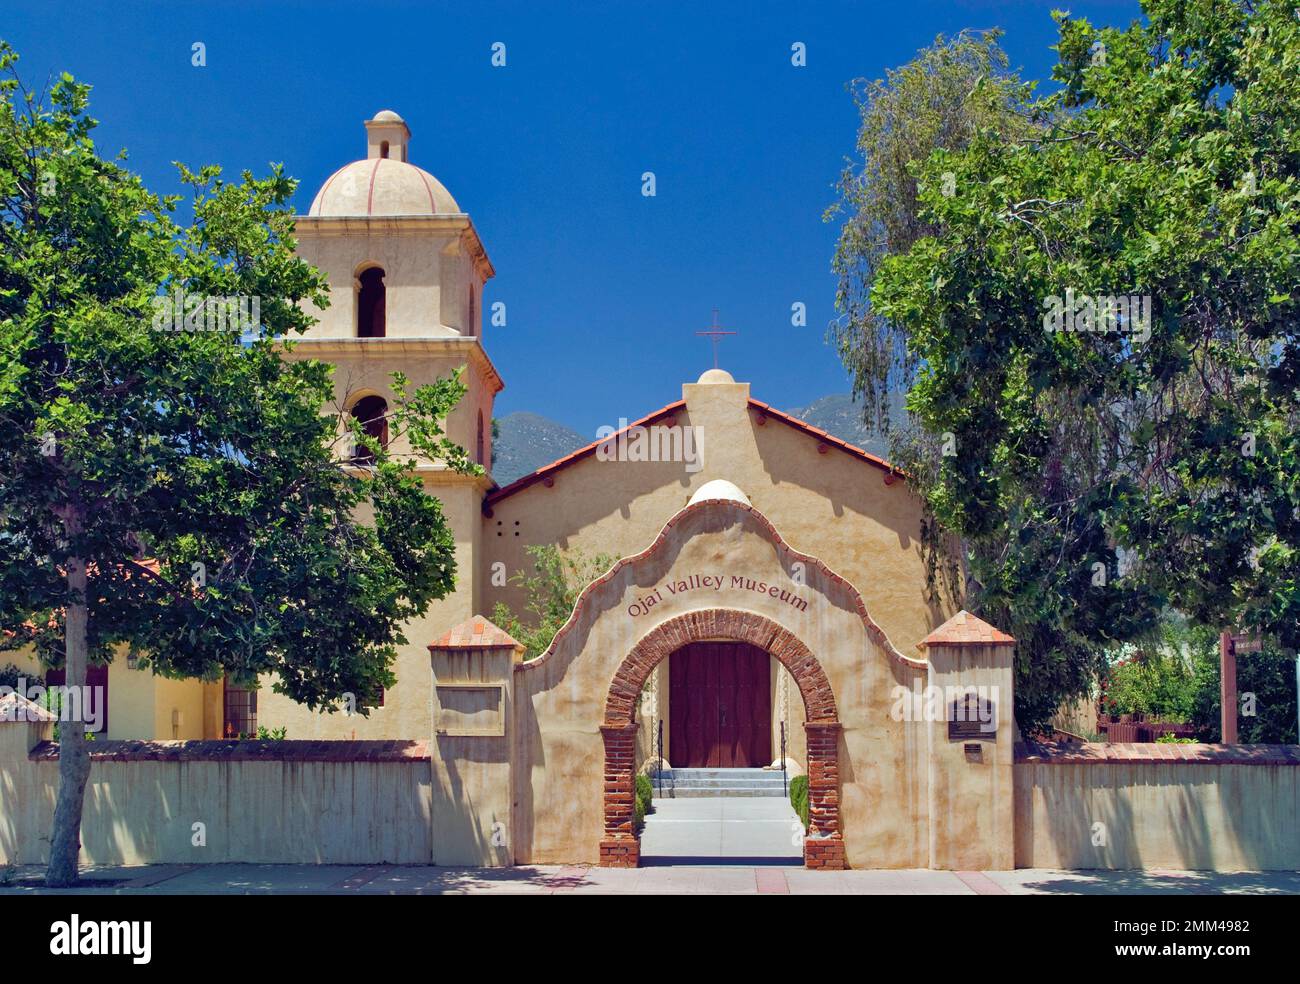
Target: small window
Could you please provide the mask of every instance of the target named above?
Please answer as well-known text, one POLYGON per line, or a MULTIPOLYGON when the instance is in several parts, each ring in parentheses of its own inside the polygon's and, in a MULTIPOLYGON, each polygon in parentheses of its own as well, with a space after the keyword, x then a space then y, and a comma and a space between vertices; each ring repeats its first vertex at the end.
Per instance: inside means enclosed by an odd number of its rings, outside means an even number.
MULTIPOLYGON (((382 447, 387 448, 389 438, 386 401, 378 396, 367 396, 357 401, 351 411, 351 415, 360 422, 365 433, 379 442, 382 447)), ((375 454, 368 448, 358 446, 352 460, 358 464, 374 464, 375 454)))
POLYGON ((476 455, 476 462, 480 465, 485 465, 485 442, 484 419, 481 409, 477 416, 476 455))
POLYGON ((477 302, 476 291, 472 285, 470 286, 468 300, 468 331, 469 335, 474 336, 478 334, 477 313, 477 302))
POLYGON ((227 677, 224 682, 223 691, 223 734, 225 738, 255 737, 257 733, 257 690, 249 688, 232 685, 227 677))
POLYGON ((386 288, 384 281, 385 274, 383 268, 373 267, 364 271, 359 277, 360 285, 358 297, 357 337, 385 337, 386 331, 385 317, 386 299, 386 288))
POLYGON ((380 149, 380 157, 386 160, 389 156, 389 141, 382 141, 380 149))

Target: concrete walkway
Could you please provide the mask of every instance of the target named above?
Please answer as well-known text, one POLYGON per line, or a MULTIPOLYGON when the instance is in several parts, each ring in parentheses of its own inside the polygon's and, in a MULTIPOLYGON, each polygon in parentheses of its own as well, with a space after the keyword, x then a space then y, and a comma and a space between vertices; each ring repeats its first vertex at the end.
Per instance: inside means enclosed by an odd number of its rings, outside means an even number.
MULTIPOLYGON (((223 865, 167 865, 88 868, 86 878, 125 880, 112 888, 72 890, 75 895, 87 892, 136 895, 169 894, 540 894, 879 894, 904 895, 1047 894, 1300 894, 1300 873, 1127 872, 1024 870, 1005 872, 956 872, 917 870, 818 872, 795 867, 734 865, 724 866, 667 866, 625 870, 582 867, 526 866, 503 869, 460 869, 425 866, 326 866, 229 864, 223 865)), ((0 884, 0 896, 44 891, 35 886, 0 884)), ((14 872, 19 882, 39 878, 43 869, 29 865, 14 872)))
POLYGON ((674 799, 655 798, 653 812, 646 817, 641 842, 642 864, 647 866, 670 863, 707 863, 725 859, 733 863, 742 858, 757 864, 785 863, 797 866, 801 861, 803 828, 788 799, 781 797, 697 797, 674 799))

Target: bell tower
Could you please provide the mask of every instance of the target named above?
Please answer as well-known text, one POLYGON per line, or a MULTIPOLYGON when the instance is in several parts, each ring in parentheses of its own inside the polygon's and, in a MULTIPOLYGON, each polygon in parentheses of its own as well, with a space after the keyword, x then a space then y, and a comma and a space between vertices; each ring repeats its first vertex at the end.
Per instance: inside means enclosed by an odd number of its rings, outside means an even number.
MULTIPOLYGON (((356 416, 371 435, 388 442, 386 414, 393 401, 391 373, 401 371, 414 389, 460 369, 467 392, 445 423, 446 434, 486 470, 483 476, 459 475, 438 461, 421 461, 416 468, 427 492, 437 497, 456 538, 457 588, 404 633, 409 641, 395 665, 399 685, 369 717, 318 716, 274 702, 296 737, 369 737, 430 734, 428 641, 481 610, 477 564, 483 497, 491 487, 491 426, 494 398, 504 385, 483 346, 482 289, 495 272, 471 219, 437 178, 410 162, 411 131, 400 115, 385 109, 364 123, 366 156, 337 169, 321 186, 306 215, 297 217, 298 254, 327 275, 330 304, 313 327, 298 339, 289 358, 311 358, 333 363, 336 409, 356 416)), ((405 454, 404 438, 394 435, 392 451, 405 454)))
MULTIPOLYGON (((336 399, 348 411, 360 400, 377 397, 388 403, 391 372, 401 370, 416 385, 432 382, 461 366, 468 392, 446 423, 448 434, 486 468, 490 467, 490 423, 495 395, 504 387, 483 346, 482 287, 495 273, 472 221, 437 178, 408 162, 411 133, 403 118, 386 109, 365 122, 367 156, 342 167, 325 181, 306 215, 296 219, 300 255, 327 274, 331 304, 297 346, 299 353, 335 363, 336 399)), ((437 462, 423 464, 426 485, 491 484, 489 479, 472 480, 450 473, 437 462)))

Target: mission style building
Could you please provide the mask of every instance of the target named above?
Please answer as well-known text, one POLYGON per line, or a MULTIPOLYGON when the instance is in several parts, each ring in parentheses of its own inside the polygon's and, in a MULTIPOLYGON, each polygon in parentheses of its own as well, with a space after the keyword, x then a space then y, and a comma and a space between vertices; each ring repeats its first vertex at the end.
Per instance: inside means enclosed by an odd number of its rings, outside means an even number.
MULTIPOLYGON (((456 589, 405 628, 393 685, 369 714, 312 712, 262 687, 161 679, 122 656, 90 676, 108 702, 83 810, 82 861, 113 864, 247 862, 450 865, 640 864, 636 773, 653 773, 669 795, 745 779, 780 792, 779 770, 807 776, 808 817, 794 839, 808 868, 1144 868, 1295 871, 1300 864, 1294 820, 1300 789, 1298 746, 1017 743, 1013 709, 1014 639, 933 596, 922 551, 922 506, 897 468, 754 398, 746 384, 715 368, 664 394, 665 404, 631 424, 501 488, 491 477, 493 404, 504 385, 490 358, 481 291, 494 270, 471 219, 438 180, 410 162, 410 130, 392 111, 365 121, 367 155, 330 175, 297 225, 301 255, 327 274, 332 304, 286 358, 319 358, 336 366, 335 403, 383 442, 394 370, 419 386, 461 368, 468 390, 445 429, 485 470, 466 477, 431 461, 418 468, 427 492, 440 500, 456 541, 456 589), (537 545, 557 547, 566 558, 615 558, 586 586, 547 650, 533 658, 487 617, 500 604, 527 613, 518 575, 531 572, 537 545), (286 730, 286 740, 245 741, 261 727, 286 730)), ((0 696, 0 864, 44 862, 59 778, 53 716, 15 694, 0 696)))
POLYGON ((287 357, 320 359, 335 365, 336 400, 382 439, 393 371, 424 385, 463 367, 468 392, 447 420, 447 431, 485 470, 468 477, 431 462, 418 468, 426 490, 440 499, 456 541, 456 590, 406 627, 392 686, 369 715, 313 712, 263 687, 253 692, 218 682, 164 680, 119 659, 92 680, 108 687, 107 738, 216 739, 283 727, 289 739, 428 741, 432 764, 434 860, 438 863, 638 862, 630 794, 633 771, 653 760, 661 733, 663 756, 673 768, 779 767, 783 742, 788 770, 810 773, 813 811, 805 854, 814 866, 945 867, 947 845, 977 844, 993 853, 952 859, 973 866, 1010 867, 1011 640, 962 612, 956 617, 930 597, 921 545, 922 506, 889 463, 763 403, 725 371, 711 368, 634 423, 500 488, 491 477, 493 405, 504 384, 489 355, 490 341, 481 296, 494 269, 473 221, 436 177, 410 162, 410 130, 397 114, 384 110, 365 122, 366 155, 330 175, 297 225, 300 255, 328 276, 331 305, 287 357), (527 600, 515 576, 533 569, 529 546, 554 544, 569 556, 622 558, 581 593, 572 616, 545 654, 525 663, 520 645, 486 619, 499 602, 522 614, 527 600), (1001 686, 994 731, 974 759, 933 724, 899 715, 897 694, 945 684, 1001 686), (948 809, 947 792, 971 784, 1001 791, 971 811, 948 809), (937 809, 946 816, 941 836, 928 823, 937 809))

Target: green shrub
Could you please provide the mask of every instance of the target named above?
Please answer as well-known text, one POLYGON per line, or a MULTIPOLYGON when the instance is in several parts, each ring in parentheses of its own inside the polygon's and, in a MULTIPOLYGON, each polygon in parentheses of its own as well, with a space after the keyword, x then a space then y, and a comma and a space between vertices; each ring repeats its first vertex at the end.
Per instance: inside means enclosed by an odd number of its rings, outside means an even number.
POLYGON ((638 831, 643 824, 645 816, 653 810, 653 785, 649 777, 644 774, 637 774, 635 778, 635 820, 638 831))
POLYGON ((1180 652, 1152 646, 1144 648, 1126 647, 1121 659, 1113 663, 1102 680, 1100 708, 1106 714, 1142 714, 1152 719, 1180 723, 1187 722, 1192 716, 1195 700, 1196 682, 1192 665, 1180 652))
POLYGON ((789 785, 789 793, 792 806, 804 825, 805 831, 809 826, 810 821, 809 810, 809 783, 807 775, 798 775, 791 779, 789 785))
POLYGON ((534 563, 535 574, 518 573, 510 580, 521 587, 527 599, 522 613, 514 611, 502 601, 494 607, 491 620, 525 646, 524 660, 533 660, 545 651, 573 611, 579 592, 588 584, 609 570, 616 558, 603 553, 590 559, 580 551, 561 552, 556 545, 534 545, 526 548, 534 563))

